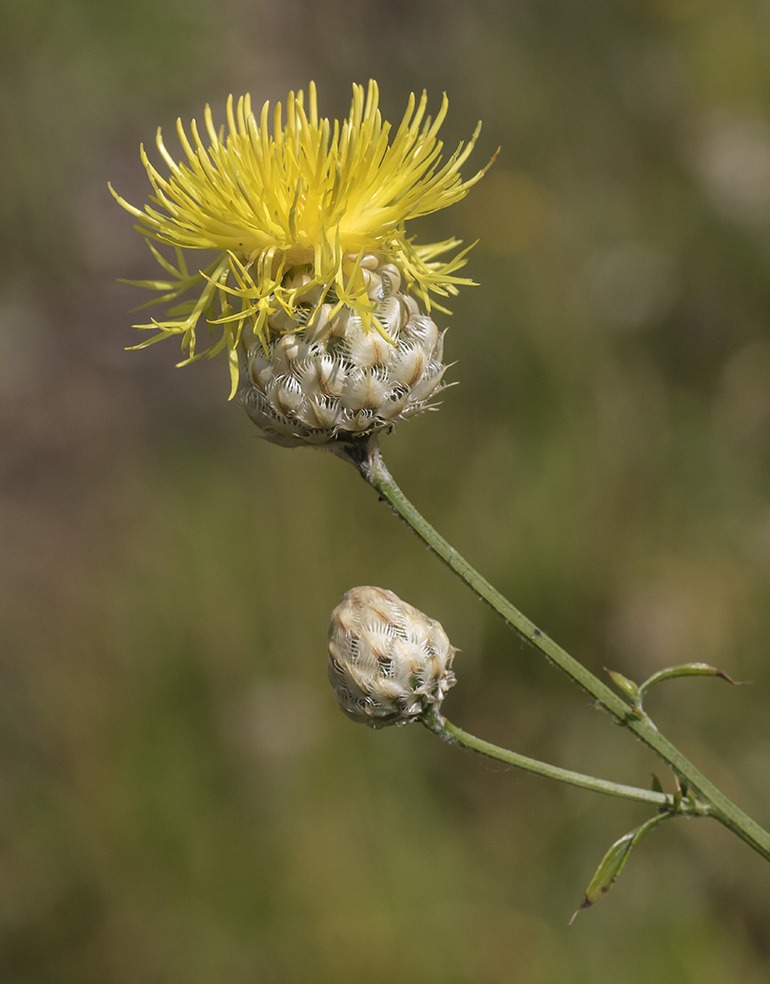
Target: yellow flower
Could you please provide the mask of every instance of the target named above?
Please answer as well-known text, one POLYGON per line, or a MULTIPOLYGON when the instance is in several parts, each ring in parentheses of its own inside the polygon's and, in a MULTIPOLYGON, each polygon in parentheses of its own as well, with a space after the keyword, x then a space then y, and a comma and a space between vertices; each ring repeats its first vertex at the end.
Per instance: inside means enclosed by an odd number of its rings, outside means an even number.
POLYGON ((230 360, 233 396, 239 379, 239 352, 245 330, 267 345, 282 310, 290 319, 301 307, 310 326, 324 303, 350 307, 360 316, 365 332, 373 329, 391 341, 374 312, 361 259, 374 251, 399 268, 409 289, 430 309, 430 293, 446 296, 471 281, 454 275, 465 262, 466 250, 444 260, 438 258, 461 244, 457 239, 417 247, 405 234, 405 221, 445 207, 461 199, 486 171, 486 167, 464 182, 459 172, 476 142, 480 125, 469 142, 441 164, 442 144, 437 135, 448 108, 446 94, 435 121, 426 115, 427 96, 411 97, 402 121, 394 135, 378 110, 378 85, 371 80, 367 91, 355 84, 349 118, 342 122, 319 118, 315 85, 310 83, 307 108, 302 91, 288 94, 285 124, 280 103, 275 106, 271 135, 269 103, 265 103, 257 120, 248 95, 227 102, 227 128, 216 129, 208 105, 204 112, 207 148, 193 119, 187 134, 180 120, 176 129, 186 160, 178 164, 166 148, 159 129, 155 143, 171 174, 164 178, 150 162, 142 146, 141 157, 153 187, 152 203, 139 210, 110 189, 119 203, 141 221, 137 229, 149 239, 175 247, 176 265, 168 261, 149 241, 148 245, 170 279, 130 282, 163 293, 151 303, 169 302, 198 287, 198 295, 168 310, 166 320, 135 326, 158 332, 138 348, 176 334, 188 356, 181 364, 227 349, 230 360), (202 270, 187 268, 185 249, 215 250, 219 255, 202 270), (222 334, 203 352, 196 353, 196 328, 203 317, 212 336, 218 327, 222 334))

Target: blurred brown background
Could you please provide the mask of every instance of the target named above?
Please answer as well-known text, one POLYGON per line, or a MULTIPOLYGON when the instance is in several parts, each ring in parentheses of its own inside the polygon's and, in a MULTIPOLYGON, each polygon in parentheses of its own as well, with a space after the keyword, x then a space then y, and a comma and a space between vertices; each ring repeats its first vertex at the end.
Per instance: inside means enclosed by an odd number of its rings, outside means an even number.
POLYGON ((176 371, 173 343, 127 354, 140 293, 115 278, 156 276, 151 256, 107 191, 107 181, 138 205, 149 192, 137 147, 212 104, 220 120, 228 92, 275 100, 315 78, 325 115, 345 116, 352 82, 379 79, 386 118, 399 121, 410 89, 451 97, 444 138, 450 148, 484 120, 475 166, 503 147, 498 163, 464 203, 421 223, 419 237, 479 239, 467 271, 479 284, 456 299, 446 345, 455 381, 440 411, 405 424, 384 445, 395 477, 435 524, 524 610, 599 674, 606 665, 638 679, 673 661, 711 660, 754 686, 735 690, 711 680, 673 681, 649 700, 659 726, 761 822, 770 822, 769 638, 770 612, 770 5, 764 0, 481 0, 474 2, 199 0, 5 0, 1 46, 0 422, 0 617, 0 980, 5 984, 494 984, 764 983, 770 971, 770 868, 715 824, 670 823, 639 847, 610 899, 565 925, 608 844, 648 815, 643 808, 552 785, 448 748, 418 727, 374 733, 348 723, 334 705, 324 674, 328 613, 353 584, 382 584, 441 621, 457 647, 459 682, 444 708, 459 725, 520 751, 621 781, 646 784, 656 763, 493 617, 377 501, 352 470, 330 456, 263 443, 228 394, 224 359, 176 371))

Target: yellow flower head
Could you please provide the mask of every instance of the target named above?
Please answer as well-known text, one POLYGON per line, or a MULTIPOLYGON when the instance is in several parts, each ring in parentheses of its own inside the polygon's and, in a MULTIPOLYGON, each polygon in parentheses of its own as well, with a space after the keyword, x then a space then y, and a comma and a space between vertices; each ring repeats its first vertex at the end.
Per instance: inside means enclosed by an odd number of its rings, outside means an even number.
POLYGON ((245 330, 268 342, 268 318, 282 309, 291 317, 297 305, 312 308, 309 324, 324 301, 348 306, 361 316, 365 328, 385 334, 374 313, 360 259, 376 251, 398 266, 411 289, 430 310, 430 292, 446 296, 470 281, 454 275, 465 262, 466 249, 448 260, 436 259, 461 244, 457 239, 417 247, 405 234, 406 220, 433 212, 461 199, 487 168, 463 182, 459 172, 477 140, 480 124, 470 141, 441 164, 442 144, 437 135, 448 108, 446 94, 435 121, 426 115, 427 97, 411 98, 395 135, 378 110, 378 85, 371 80, 367 91, 355 84, 349 118, 342 122, 319 118, 315 85, 311 82, 307 107, 302 91, 288 94, 285 124, 281 103, 275 105, 271 135, 269 103, 265 103, 257 120, 248 95, 227 102, 227 128, 216 129, 208 105, 204 111, 206 146, 193 119, 187 134, 180 120, 176 129, 186 160, 177 164, 165 146, 159 129, 155 143, 171 174, 164 178, 150 162, 142 146, 141 155, 155 193, 143 212, 112 191, 118 202, 141 221, 137 228, 149 239, 175 246, 176 266, 149 243, 150 249, 171 279, 132 282, 163 294, 149 303, 167 302, 202 284, 199 295, 168 310, 166 320, 136 327, 158 330, 142 347, 167 336, 180 335, 187 361, 228 349, 234 393, 238 378, 238 350, 245 330), (206 268, 189 272, 184 249, 215 250, 219 255, 206 268), (196 356, 196 326, 205 317, 212 335, 218 326, 222 335, 196 356))

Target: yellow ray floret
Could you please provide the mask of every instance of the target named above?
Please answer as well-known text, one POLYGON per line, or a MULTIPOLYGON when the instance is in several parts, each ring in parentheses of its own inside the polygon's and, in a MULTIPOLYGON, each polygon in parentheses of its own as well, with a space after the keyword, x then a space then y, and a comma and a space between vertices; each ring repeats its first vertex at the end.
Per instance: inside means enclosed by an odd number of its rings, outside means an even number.
POLYGON ((477 139, 480 128, 442 164, 442 144, 437 135, 448 109, 446 94, 435 120, 426 115, 427 95, 412 96, 396 133, 380 116, 377 84, 371 80, 367 91, 355 84, 349 118, 342 122, 319 118, 315 85, 310 83, 307 108, 302 91, 288 94, 285 123, 280 102, 275 107, 270 128, 270 105, 265 103, 257 120, 248 95, 227 102, 227 127, 216 130, 209 106, 204 110, 205 134, 192 120, 188 134, 179 120, 176 129, 186 160, 175 162, 158 131, 156 146, 171 174, 164 178, 150 162, 142 146, 141 157, 155 192, 142 212, 112 191, 119 203, 140 220, 139 231, 149 238, 175 247, 176 267, 150 243, 150 248, 171 279, 137 282, 164 295, 149 303, 173 301, 197 285, 203 289, 195 300, 183 302, 167 312, 168 320, 137 326, 158 331, 145 345, 171 335, 180 335, 188 360, 228 349, 234 391, 238 374, 237 350, 245 327, 267 341, 267 318, 281 307, 289 313, 315 291, 318 305, 329 293, 358 311, 366 326, 380 331, 359 265, 361 257, 369 251, 385 253, 397 263, 412 289, 430 309, 429 292, 445 296, 469 281, 454 275, 465 262, 465 250, 447 261, 436 258, 460 245, 457 240, 417 247, 405 234, 405 221, 439 210, 461 199, 486 171, 486 167, 464 182, 459 173, 477 139), (195 354, 195 331, 201 316, 223 333, 206 351, 195 354), (211 249, 221 254, 204 270, 188 272, 184 249, 211 249), (297 266, 311 278, 299 289, 288 285, 297 266))

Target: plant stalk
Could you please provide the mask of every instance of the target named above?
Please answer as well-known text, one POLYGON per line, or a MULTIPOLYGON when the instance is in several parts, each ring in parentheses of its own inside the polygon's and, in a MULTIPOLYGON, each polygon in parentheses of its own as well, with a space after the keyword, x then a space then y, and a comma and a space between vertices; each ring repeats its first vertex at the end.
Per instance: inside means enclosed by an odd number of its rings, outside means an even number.
POLYGON ((362 476, 438 557, 448 565, 477 595, 494 609, 517 632, 567 675, 618 723, 628 729, 663 760, 679 778, 709 809, 709 813, 770 862, 770 834, 735 805, 660 733, 649 718, 630 705, 536 626, 503 596, 442 537, 415 508, 397 485, 386 466, 374 437, 338 448, 338 454, 355 464, 362 476))
POLYGON ((709 816, 711 810, 704 804, 683 799, 678 804, 673 795, 616 783, 551 765, 493 744, 464 731, 432 709, 420 719, 426 728, 446 741, 531 773, 595 792, 654 805, 662 810, 694 816, 709 816))

